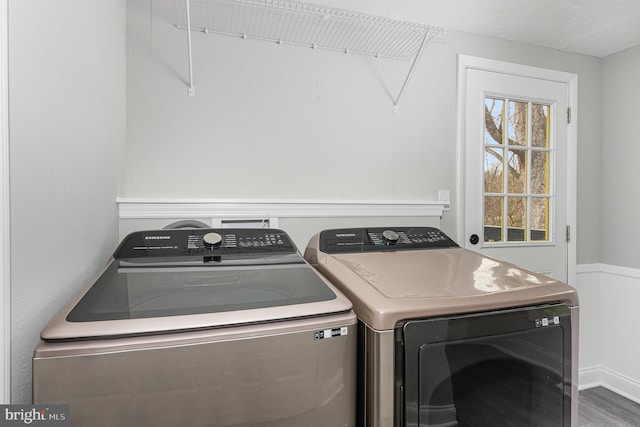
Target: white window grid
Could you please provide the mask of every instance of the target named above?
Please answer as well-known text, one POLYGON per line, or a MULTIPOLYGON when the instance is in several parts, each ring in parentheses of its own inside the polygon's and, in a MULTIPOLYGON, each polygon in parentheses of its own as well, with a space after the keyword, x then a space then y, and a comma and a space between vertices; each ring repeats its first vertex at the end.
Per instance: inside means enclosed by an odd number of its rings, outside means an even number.
MULTIPOLYGON (((503 128, 502 139, 502 144, 496 143, 487 143, 484 137, 485 130, 483 126, 483 154, 486 148, 492 148, 504 150, 505 155, 502 156, 503 180, 503 186, 504 192, 485 192, 485 173, 482 174, 482 210, 481 214, 484 222, 485 197, 498 197, 502 199, 502 219, 501 230, 502 240, 494 242, 484 242, 484 224, 481 244, 485 247, 512 247, 535 246, 548 246, 555 245, 555 183, 556 145, 555 140, 556 108, 555 103, 543 100, 525 99, 496 94, 486 93, 483 102, 483 109, 486 98, 499 99, 503 101, 503 114, 507 116, 509 102, 527 102, 527 118, 526 145, 515 145, 509 144, 508 130, 503 128), (526 192, 520 193, 509 192, 508 180, 509 176, 508 170, 509 150, 519 150, 526 151, 526 192), (508 201, 509 197, 526 199, 526 206, 524 236, 524 241, 508 241, 508 201), (548 147, 533 147, 532 142, 532 108, 533 104, 549 106, 549 116, 548 147), (548 153, 549 169, 549 174, 547 186, 547 194, 531 193, 531 176, 532 156, 533 152, 541 152, 548 153), (531 241, 531 199, 547 199, 548 231, 548 240, 531 241)), ((507 118, 505 118, 503 126, 507 126, 507 118)), ((484 153, 480 161, 484 161, 484 153)))

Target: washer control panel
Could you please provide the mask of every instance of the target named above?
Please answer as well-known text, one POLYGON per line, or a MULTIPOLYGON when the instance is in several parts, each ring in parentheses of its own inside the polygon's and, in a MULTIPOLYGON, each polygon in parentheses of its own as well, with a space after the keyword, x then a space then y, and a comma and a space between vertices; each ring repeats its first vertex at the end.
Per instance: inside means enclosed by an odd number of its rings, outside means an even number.
POLYGON ((377 228, 357 228, 324 230, 320 234, 320 251, 327 253, 347 253, 425 249, 458 247, 458 245, 439 229, 432 227, 381 227, 377 228))
POLYGON ((122 242, 114 254, 114 258, 121 259, 160 257, 215 256, 232 255, 260 255, 297 253, 297 249, 289 237, 284 231, 277 229, 177 229, 140 231, 129 234, 122 242))

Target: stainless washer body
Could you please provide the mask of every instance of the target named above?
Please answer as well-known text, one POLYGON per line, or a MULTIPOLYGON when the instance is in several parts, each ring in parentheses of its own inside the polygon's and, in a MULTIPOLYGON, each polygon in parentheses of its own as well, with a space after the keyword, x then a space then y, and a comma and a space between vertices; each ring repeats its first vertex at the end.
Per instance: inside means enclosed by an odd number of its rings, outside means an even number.
MULTIPOLYGON (((508 354, 514 361, 526 363, 534 369, 547 369, 556 377, 553 384, 535 386, 556 390, 551 409, 531 405, 522 425, 538 425, 535 417, 547 411, 554 414, 556 425, 577 425, 578 314, 579 310, 577 292, 570 286, 536 273, 460 248, 438 229, 424 227, 328 229, 311 238, 304 257, 349 298, 359 319, 359 423, 366 426, 492 425, 491 421, 465 422, 465 408, 459 395, 472 387, 457 387, 453 378, 470 371, 469 366, 501 359, 490 353, 508 354), (456 363, 450 356, 457 347, 478 355, 456 363), (489 350, 485 357, 477 349, 489 350)), ((495 394, 495 389, 484 393, 477 393, 472 400, 478 402, 495 394)), ((478 413, 491 413, 491 402, 487 401, 478 413)), ((506 421, 505 417, 497 414, 493 424, 506 421)))
POLYGON ((199 230, 155 230, 134 233, 125 238, 102 274, 45 326, 33 358, 33 402, 38 404, 69 403, 72 426, 230 426, 245 425, 268 426, 355 426, 356 373, 355 368, 357 326, 350 302, 306 264, 287 235, 280 230, 199 230))

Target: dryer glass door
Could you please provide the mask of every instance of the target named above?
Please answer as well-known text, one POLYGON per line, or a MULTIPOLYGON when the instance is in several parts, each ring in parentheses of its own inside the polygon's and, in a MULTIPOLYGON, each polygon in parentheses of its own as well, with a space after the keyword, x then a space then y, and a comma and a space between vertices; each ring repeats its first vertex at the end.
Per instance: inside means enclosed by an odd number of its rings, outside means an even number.
POLYGON ((404 416, 403 425, 422 426, 448 425, 467 426, 505 425, 510 426, 571 426, 571 334, 570 311, 565 305, 549 305, 476 314, 447 317, 407 322, 403 329, 405 349, 403 370, 404 407, 401 411, 404 416))

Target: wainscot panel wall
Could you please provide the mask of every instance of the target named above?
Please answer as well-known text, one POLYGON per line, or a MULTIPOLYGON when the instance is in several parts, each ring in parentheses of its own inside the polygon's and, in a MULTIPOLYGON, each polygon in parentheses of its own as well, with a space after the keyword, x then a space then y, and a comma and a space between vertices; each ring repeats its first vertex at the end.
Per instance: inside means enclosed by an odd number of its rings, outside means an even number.
POLYGON ((640 367, 638 360, 640 345, 635 337, 637 326, 640 322, 640 313, 637 308, 637 303, 640 299, 640 270, 604 264, 579 265, 576 289, 579 293, 581 310, 580 317, 580 389, 603 386, 640 403, 640 367))

